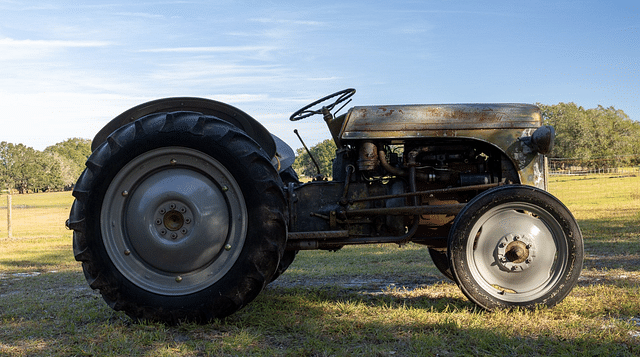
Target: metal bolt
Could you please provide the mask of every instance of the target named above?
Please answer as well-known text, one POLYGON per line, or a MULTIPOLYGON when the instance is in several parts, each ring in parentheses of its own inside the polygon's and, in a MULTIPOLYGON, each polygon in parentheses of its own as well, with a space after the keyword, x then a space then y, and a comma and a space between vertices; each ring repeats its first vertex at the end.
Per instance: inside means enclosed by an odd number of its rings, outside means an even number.
POLYGON ((177 276, 175 279, 176 282, 179 283, 184 279, 180 276, 177 276))
POLYGON ((124 251, 124 255, 127 256, 129 256, 131 253, 129 249, 125 249, 124 251))
POLYGON ((170 162, 171 165, 176 165, 177 161, 175 159, 171 159, 170 162))
POLYGON ((127 197, 129 193, 129 192, 125 190, 125 191, 122 192, 122 196, 125 197, 127 197))
POLYGON ((526 259, 525 262, 526 264, 530 264, 531 263, 531 259, 526 259))
POLYGON ((222 191, 224 192, 226 192, 230 189, 226 186, 222 186, 222 191))
POLYGON ((228 245, 225 245, 224 249, 227 251, 231 250, 232 246, 230 244, 226 244, 228 245))
POLYGON ((513 239, 515 241, 519 240, 520 238, 520 236, 519 235, 515 235, 513 239))

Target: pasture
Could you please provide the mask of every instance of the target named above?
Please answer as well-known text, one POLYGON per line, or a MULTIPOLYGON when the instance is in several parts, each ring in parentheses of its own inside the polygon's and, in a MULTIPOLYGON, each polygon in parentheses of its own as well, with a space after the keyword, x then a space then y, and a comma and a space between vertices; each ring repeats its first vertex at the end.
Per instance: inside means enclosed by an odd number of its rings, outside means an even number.
POLYGON ((122 313, 112 311, 86 283, 79 263, 73 259, 70 232, 63 227, 73 200, 69 192, 13 196, 13 239, 6 239, 6 197, 0 196, 0 356, 338 356, 355 355, 378 356, 455 356, 478 355, 551 356, 640 355, 640 177, 621 177, 610 174, 573 177, 552 177, 549 190, 566 204, 579 221, 585 240, 585 264, 579 284, 565 300, 554 308, 533 311, 487 312, 476 309, 452 283, 443 278, 431 262, 426 248, 415 244, 347 247, 336 252, 312 251, 301 252, 289 269, 249 305, 229 318, 204 325, 187 324, 171 327, 160 324, 133 321, 122 313))

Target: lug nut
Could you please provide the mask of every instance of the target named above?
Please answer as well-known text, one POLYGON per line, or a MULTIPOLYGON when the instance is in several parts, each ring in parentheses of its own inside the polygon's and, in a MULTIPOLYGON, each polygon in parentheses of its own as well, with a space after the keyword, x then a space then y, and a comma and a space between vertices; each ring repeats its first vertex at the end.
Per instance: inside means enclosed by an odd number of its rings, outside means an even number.
POLYGON ((171 159, 170 162, 171 165, 176 165, 177 161, 175 159, 171 159))
POLYGON ((128 194, 128 190, 127 192, 126 190, 122 192, 122 196, 125 197, 127 197, 129 193, 128 194))
POLYGON ((129 256, 131 254, 130 250, 126 249, 124 252, 125 257, 126 256, 129 256))
POLYGON ((224 249, 227 251, 231 250, 232 246, 230 244, 226 244, 228 245, 225 245, 224 249))
POLYGON ((226 192, 230 189, 226 186, 222 186, 222 191, 224 192, 226 192))
POLYGON ((184 279, 180 276, 177 276, 175 279, 176 282, 179 283, 184 279))

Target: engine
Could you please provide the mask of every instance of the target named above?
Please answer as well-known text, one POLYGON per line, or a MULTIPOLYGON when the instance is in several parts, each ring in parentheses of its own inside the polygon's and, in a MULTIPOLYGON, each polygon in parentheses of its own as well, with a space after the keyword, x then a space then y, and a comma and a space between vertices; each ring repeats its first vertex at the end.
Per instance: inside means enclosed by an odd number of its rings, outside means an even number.
POLYGON ((486 143, 463 140, 437 140, 388 143, 387 142, 365 141, 356 145, 346 145, 337 151, 333 164, 333 181, 315 181, 296 187, 291 185, 289 189, 290 207, 290 244, 298 249, 316 249, 324 243, 328 249, 335 249, 344 243, 350 244, 393 241, 399 243, 410 241, 436 246, 443 245, 455 215, 465 203, 482 191, 501 184, 507 180, 514 180, 512 169, 503 170, 505 159, 499 150, 486 143), (312 238, 321 240, 312 242, 312 238), (292 244, 299 239, 299 244, 292 244))

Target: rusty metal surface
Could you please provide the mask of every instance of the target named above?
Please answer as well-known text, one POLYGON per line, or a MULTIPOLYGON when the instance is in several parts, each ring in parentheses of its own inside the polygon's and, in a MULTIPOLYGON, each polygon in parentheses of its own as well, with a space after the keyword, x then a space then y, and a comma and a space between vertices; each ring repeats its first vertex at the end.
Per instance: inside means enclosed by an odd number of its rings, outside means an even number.
POLYGON ((514 129, 537 128, 541 125, 541 117, 539 108, 535 105, 523 104, 445 104, 441 105, 415 105, 373 106, 355 107, 350 110, 344 123, 340 136, 341 140, 364 139, 404 139, 434 137, 456 137, 468 130, 514 129))
POLYGON ((408 216, 413 215, 436 215, 445 214, 456 215, 464 208, 465 204, 452 204, 448 205, 431 205, 409 206, 400 207, 380 208, 374 208, 351 210, 345 212, 347 216, 356 215, 354 216, 363 215, 404 215, 408 216))
POLYGON ((301 232, 288 232, 287 239, 290 240, 319 239, 344 238, 349 238, 349 230, 339 230, 337 231, 323 231, 301 232))

